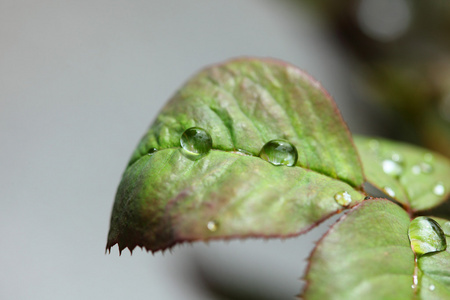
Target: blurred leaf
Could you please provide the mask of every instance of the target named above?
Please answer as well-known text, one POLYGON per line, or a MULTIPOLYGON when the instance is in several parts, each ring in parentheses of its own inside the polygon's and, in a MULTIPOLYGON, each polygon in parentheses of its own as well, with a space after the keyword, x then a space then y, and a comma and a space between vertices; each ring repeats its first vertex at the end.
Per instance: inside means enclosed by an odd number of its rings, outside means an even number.
MULTIPOLYGON (((367 200, 355 207, 340 219, 319 242, 311 257, 308 271, 306 277, 307 284, 303 296, 305 300, 314 299, 391 299, 395 300, 410 299, 416 299, 416 294, 420 295, 420 299, 450 299, 450 257, 448 251, 425 254, 418 259, 417 268, 408 237, 408 229, 410 221, 408 214, 396 204, 383 199, 367 200)), ((446 221, 436 219, 442 223, 446 221)))
POLYGON ((362 137, 355 137, 355 142, 359 151, 365 172, 366 177, 368 181, 394 199, 410 207, 415 211, 424 210, 437 206, 448 198, 450 187, 450 161, 441 155, 415 146, 383 139, 378 139, 362 137))
POLYGON ((240 59, 205 69, 190 80, 167 104, 140 143, 131 159, 118 190, 113 210, 107 248, 117 243, 120 249, 141 246, 153 251, 167 248, 179 242, 217 238, 270 237, 291 236, 308 230, 322 220, 344 208, 335 202, 335 194, 342 204, 351 198, 350 206, 362 200, 363 196, 357 191, 363 182, 361 165, 349 133, 333 101, 319 83, 295 67, 276 60, 240 59), (257 156, 264 144, 273 139, 286 139, 298 149, 298 161, 295 167, 274 166, 257 156), (208 155, 196 161, 190 160, 180 149, 180 137, 186 129, 195 126, 204 129, 211 135, 213 148, 208 155))

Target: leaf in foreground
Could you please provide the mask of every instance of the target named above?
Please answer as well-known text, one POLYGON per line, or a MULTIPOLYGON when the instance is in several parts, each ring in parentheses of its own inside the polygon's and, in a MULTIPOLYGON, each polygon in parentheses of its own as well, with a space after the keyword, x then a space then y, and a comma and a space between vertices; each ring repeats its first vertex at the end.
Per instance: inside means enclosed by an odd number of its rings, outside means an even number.
POLYGON ((359 191, 363 182, 362 169, 350 135, 335 104, 319 83, 295 67, 275 60, 239 59, 205 69, 192 78, 165 106, 135 151, 121 181, 114 204, 107 248, 119 243, 119 249, 141 246, 153 251, 164 249, 180 242, 221 238, 269 237, 286 237, 304 232, 334 213, 362 201, 363 196, 359 191), (208 139, 208 149, 190 145, 203 130, 200 139, 208 139), (283 148, 284 153, 281 157, 275 152, 283 148), (261 150, 271 140, 270 145, 261 150))
MULTIPOLYGON (((420 256, 416 262, 408 236, 410 218, 404 210, 392 202, 382 199, 367 200, 355 207, 338 221, 320 241, 311 256, 306 278, 307 283, 303 296, 305 300, 314 299, 388 299, 396 300, 413 299, 450 299, 450 258, 448 250, 440 252, 431 253, 420 256)), ((446 220, 434 219, 443 224, 446 220)))
POLYGON ((377 139, 355 136, 355 142, 360 154, 367 180, 392 198, 410 207, 415 211, 425 210, 437 206, 448 198, 450 191, 450 185, 448 179, 450 176, 450 161, 441 155, 425 149, 403 143, 377 138, 377 139))

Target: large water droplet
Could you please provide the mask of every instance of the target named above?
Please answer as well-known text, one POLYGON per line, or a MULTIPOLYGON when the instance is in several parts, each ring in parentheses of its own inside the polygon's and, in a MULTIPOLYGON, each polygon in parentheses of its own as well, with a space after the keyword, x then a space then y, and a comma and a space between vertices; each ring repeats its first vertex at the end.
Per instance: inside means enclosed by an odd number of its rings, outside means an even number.
POLYGON ((382 165, 383 170, 386 174, 397 177, 398 176, 400 176, 403 170, 402 166, 397 162, 393 160, 385 159, 387 160, 383 160, 382 165))
POLYGON ((340 205, 346 207, 350 205, 352 201, 351 195, 346 191, 341 192, 337 193, 336 193, 334 197, 335 201, 340 205))
POLYGON ((391 187, 387 186, 383 188, 384 192, 388 193, 386 194, 392 197, 395 197, 395 193, 393 189, 391 187))
POLYGON ((443 184, 441 183, 437 183, 433 188, 433 193, 437 196, 441 196, 445 194, 445 188, 443 184))
POLYGON ((408 234, 411 244, 413 251, 418 255, 422 255, 428 253, 441 251, 445 250, 447 246, 445 236, 443 231, 439 224, 434 220, 428 217, 421 216, 416 218, 410 223, 409 227, 408 234))
POLYGON ((207 229, 212 232, 213 232, 217 231, 218 227, 218 223, 215 221, 209 221, 207 224, 207 229))
POLYGON ((193 127, 184 131, 180 139, 180 143, 182 148, 182 152, 189 158, 195 160, 199 159, 209 153, 212 147, 212 139, 210 135, 203 129, 198 127, 193 127))
POLYGON ((288 141, 280 139, 276 139, 268 142, 263 146, 259 154, 261 158, 275 165, 279 165, 294 166, 296 163, 298 158, 298 154, 297 150, 293 144, 288 141))
POLYGON ((158 151, 156 148, 150 148, 148 151, 148 155, 151 155, 158 151))

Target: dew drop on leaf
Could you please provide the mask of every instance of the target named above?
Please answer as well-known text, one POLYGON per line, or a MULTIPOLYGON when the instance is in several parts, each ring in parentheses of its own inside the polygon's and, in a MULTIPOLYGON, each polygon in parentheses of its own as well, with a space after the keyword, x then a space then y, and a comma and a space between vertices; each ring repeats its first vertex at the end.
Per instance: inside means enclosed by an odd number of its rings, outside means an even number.
POLYGON ((148 155, 151 155, 158 151, 156 148, 150 148, 148 151, 148 155))
POLYGON ((214 221, 209 221, 207 224, 207 229, 211 232, 216 232, 218 228, 218 223, 214 221))
POLYGON ((275 165, 279 165, 294 166, 296 163, 298 158, 298 154, 297 150, 294 145, 289 142, 285 140, 280 139, 276 139, 268 142, 263 146, 259 154, 261 158, 275 165))
POLYGON ((387 186, 383 188, 384 192, 388 194, 386 195, 392 196, 390 197, 395 197, 395 193, 393 189, 391 187, 387 186))
POLYGON ((212 147, 212 139, 210 135, 203 129, 198 127, 192 127, 186 130, 185 130, 183 134, 181 135, 180 142, 182 149, 183 154, 189 158, 195 160, 199 159, 209 153, 212 147))
POLYGON ((414 252, 418 255, 422 255, 427 253, 443 251, 445 250, 447 246, 445 236, 443 231, 439 224, 434 220, 428 217, 421 216, 416 218, 412 220, 409 226, 408 235, 411 243, 411 247, 414 252))
POLYGON ((445 194, 445 188, 443 184, 441 183, 437 183, 433 188, 433 193, 437 196, 441 196, 445 194))
POLYGON ((402 166, 397 162, 393 160, 385 159, 387 160, 383 160, 382 165, 383 170, 386 174, 397 177, 398 176, 400 176, 403 170, 402 166))
POLYGON ((429 287, 430 292, 431 291, 434 291, 435 289, 435 287, 432 283, 429 287))
POLYGON ((346 207, 350 205, 352 201, 351 196, 347 191, 343 191, 343 192, 336 193, 334 197, 335 201, 340 205, 346 207))

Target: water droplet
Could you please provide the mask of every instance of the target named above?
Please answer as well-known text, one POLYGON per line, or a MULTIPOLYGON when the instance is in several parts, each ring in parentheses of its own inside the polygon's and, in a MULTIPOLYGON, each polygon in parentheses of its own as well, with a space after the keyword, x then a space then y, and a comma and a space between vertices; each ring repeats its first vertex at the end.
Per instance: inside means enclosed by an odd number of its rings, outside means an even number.
POLYGON ((441 183, 436 184, 433 188, 433 193, 437 196, 441 196, 445 194, 445 188, 443 184, 441 183))
POLYGON ((212 139, 210 135, 203 129, 198 127, 193 127, 184 131, 180 139, 180 142, 182 149, 183 154, 189 158, 195 160, 199 159, 209 153, 212 147, 212 139))
POLYGON ((346 207, 351 204, 352 200, 351 196, 347 191, 343 191, 335 194, 334 198, 339 205, 346 207))
POLYGON ((431 291, 434 291, 435 289, 435 287, 432 283, 429 287, 430 292, 431 291))
POLYGON ((154 148, 150 148, 148 151, 148 155, 151 155, 158 151, 158 149, 154 148))
POLYGON ((393 160, 390 160, 386 159, 388 160, 383 160, 382 165, 383 170, 386 174, 397 177, 397 176, 401 175, 401 174, 403 170, 400 164, 397 162, 393 160))
POLYGON ((450 221, 448 221, 444 223, 442 227, 443 230, 445 235, 450 236, 450 221))
POLYGON ((275 165, 279 165, 294 166, 296 163, 298 158, 298 154, 297 150, 293 144, 288 141, 280 139, 276 139, 268 142, 263 146, 259 154, 261 158, 275 165))
POLYGON ((428 217, 421 216, 416 218, 412 221, 409 226, 408 234, 411 244, 412 250, 418 255, 422 255, 428 253, 441 251, 445 250, 447 246, 445 236, 443 231, 439 224, 434 220, 428 217))
POLYGON ((416 175, 423 173, 424 174, 428 174, 432 172, 433 170, 433 166, 426 162, 421 162, 421 163, 414 165, 411 169, 412 173, 416 175))
POLYGON ((388 193, 386 194, 392 197, 395 197, 395 193, 393 189, 391 187, 387 186, 383 188, 384 192, 388 193))
POLYGON ((403 157, 398 153, 394 152, 392 153, 391 154, 391 160, 395 162, 403 162, 403 157))
POLYGON ((363 199, 365 200, 369 200, 373 198, 374 197, 368 196, 367 196, 363 199))
POLYGON ((218 227, 218 223, 215 221, 209 221, 207 224, 207 229, 212 232, 213 232, 217 231, 218 227))

